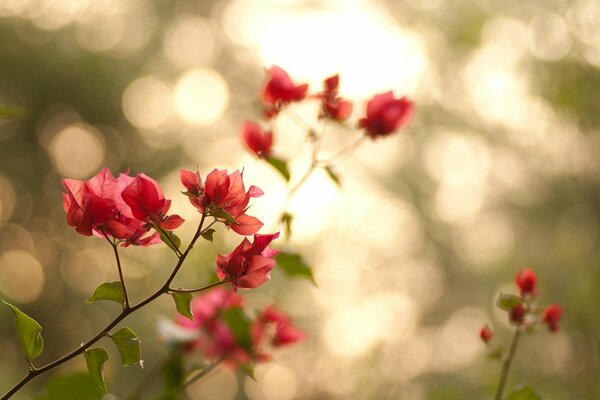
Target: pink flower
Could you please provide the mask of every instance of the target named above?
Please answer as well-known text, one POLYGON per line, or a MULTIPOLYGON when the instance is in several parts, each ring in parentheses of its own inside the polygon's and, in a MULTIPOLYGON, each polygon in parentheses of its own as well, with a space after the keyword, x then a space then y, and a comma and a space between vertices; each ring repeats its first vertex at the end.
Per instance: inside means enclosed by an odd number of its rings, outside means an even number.
POLYGON ((63 206, 67 215, 67 223, 75 227, 77 232, 87 236, 94 234, 101 237, 108 235, 123 241, 122 245, 126 246, 130 244, 146 246, 160 242, 160 238, 158 234, 147 235, 149 229, 146 225, 145 221, 141 221, 134 216, 131 209, 123 200, 121 194, 124 188, 135 180, 126 173, 120 174, 118 178, 114 178, 108 168, 103 168, 98 174, 87 181, 68 179, 62 179, 62 185, 65 191, 63 195, 63 206))
POLYGON ((258 319, 266 324, 273 324, 275 328, 272 340, 272 344, 277 347, 290 345, 302 341, 306 335, 302 331, 294 327, 286 315, 272 306, 270 306, 261 313, 258 319))
POLYGON ((486 344, 490 342, 493 336, 493 332, 487 323, 481 328, 480 333, 480 337, 486 344))
POLYGON ((263 284, 270 279, 270 274, 275 264, 273 257, 279 253, 278 251, 268 247, 271 241, 279 237, 279 232, 272 234, 262 235, 258 234, 254 235, 254 241, 252 244, 246 237, 230 254, 217 256, 217 274, 220 280, 231 279, 235 291, 238 287, 245 288, 255 288, 263 284))
POLYGON ((253 122, 246 121, 242 128, 242 138, 243 142, 248 149, 259 158, 266 158, 272 153, 273 139, 273 134, 269 131, 263 131, 259 125, 253 122))
POLYGON ((390 91, 385 93, 376 95, 367 103, 366 116, 359 120, 359 126, 364 129, 367 135, 373 139, 389 135, 407 125, 412 117, 414 110, 414 106, 412 102, 405 97, 399 99, 395 99, 392 92, 390 91))
POLYGON ((523 304, 521 303, 520 303, 515 306, 514 306, 510 312, 509 317, 510 315, 510 321, 514 324, 519 325, 523 323, 525 318, 526 310, 523 304))
POLYGON ((272 66, 268 72, 269 76, 266 84, 263 90, 262 99, 263 103, 268 107, 266 112, 269 117, 276 115, 284 106, 292 102, 301 100, 305 98, 307 93, 308 85, 306 84, 295 85, 285 70, 277 66, 272 66))
POLYGON ((193 299, 191 305, 193 321, 179 314, 176 319, 177 324, 191 332, 198 332, 198 336, 188 335, 190 341, 187 345, 187 349, 200 349, 205 357, 211 359, 223 359, 225 363, 231 366, 248 363, 251 357, 251 349, 245 349, 237 340, 234 334, 224 318, 224 314, 236 310, 241 310, 243 303, 243 298, 230 290, 223 288, 216 288, 193 299))
POLYGON ((264 225, 261 221, 254 217, 246 214, 250 198, 263 196, 263 192, 257 186, 252 186, 246 191, 243 181, 242 173, 237 170, 230 174, 225 170, 214 169, 207 177, 203 188, 198 174, 184 169, 180 171, 181 180, 186 189, 191 202, 199 211, 207 213, 219 219, 238 234, 245 235, 255 234, 264 225), (233 218, 234 222, 227 218, 233 218), (224 215, 223 212, 229 215, 224 215))
POLYGON ((342 122, 348 119, 352 112, 353 107, 352 102, 338 98, 339 75, 335 75, 328 78, 324 81, 324 91, 314 96, 321 99, 321 108, 319 114, 319 118, 327 118, 342 122))
POLYGON ((537 278, 535 272, 529 268, 525 268, 517 273, 515 277, 515 282, 516 286, 520 289, 521 296, 528 294, 535 296, 537 291, 536 286, 537 278))
POLYGON ((544 311, 543 317, 542 318, 542 322, 547 324, 551 332, 555 332, 559 330, 559 323, 562 316, 563 311, 561 306, 557 304, 554 304, 547 307, 544 311))

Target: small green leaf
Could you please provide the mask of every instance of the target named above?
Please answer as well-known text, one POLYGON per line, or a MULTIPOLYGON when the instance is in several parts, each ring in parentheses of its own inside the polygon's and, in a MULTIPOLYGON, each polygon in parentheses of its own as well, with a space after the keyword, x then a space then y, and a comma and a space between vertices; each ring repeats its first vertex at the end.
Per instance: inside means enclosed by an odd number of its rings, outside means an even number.
POLYGON ((171 294, 175 302, 176 308, 179 313, 184 316, 193 321, 193 315, 191 311, 191 301, 193 297, 191 293, 172 292, 171 294))
POLYGON ((41 334, 42 328, 36 321, 21 311, 16 307, 4 301, 3 301, 11 310, 14 316, 13 322, 17 332, 19 340, 28 360, 32 360, 38 357, 43 350, 44 342, 41 334))
POLYGON ((118 350, 121 356, 123 365, 128 366, 136 364, 140 362, 141 356, 140 343, 139 339, 136 335, 130 328, 125 327, 120 329, 115 333, 110 336, 118 350))
POLYGON ((507 311, 511 311, 517 305, 522 303, 522 300, 518 295, 508 294, 500 292, 497 302, 497 307, 503 310, 507 311))
POLYGON ((513 392, 506 397, 506 400, 541 400, 540 396, 536 394, 532 388, 528 386, 526 386, 518 390, 517 390, 513 392))
POLYGON ((212 242, 213 242, 213 237, 215 230, 211 228, 211 229, 206 230, 201 236, 206 240, 212 242))
POLYGON ((14 107, 0 106, 0 117, 17 118, 22 118, 26 116, 27 114, 26 110, 22 108, 16 107, 14 107))
POLYGON ((249 363, 245 363, 247 364, 242 364, 239 366, 240 370, 253 380, 256 381, 254 369, 253 365, 249 363))
POLYGON ((222 314, 223 319, 231 330, 236 341, 236 343, 248 351, 251 351, 252 344, 251 335, 251 325, 250 320, 241 308, 232 308, 224 311, 222 314))
POLYGON ((290 174, 289 169, 285 160, 271 156, 266 158, 265 157, 265 161, 271 165, 274 168, 283 176, 286 181, 289 181, 290 177, 290 174))
POLYGON ((309 280, 316 286, 317 284, 315 280, 311 269, 308 265, 299 254, 295 253, 285 252, 280 252, 275 258, 277 265, 282 270, 289 276, 297 276, 305 278, 309 280))
POLYGON ((500 360, 504 357, 505 351, 503 347, 499 346, 491 350, 487 353, 487 357, 491 359, 500 360))
POLYGON ((108 300, 117 302, 123 306, 125 301, 122 283, 119 281, 115 282, 110 282, 104 283, 100 285, 95 289, 94 293, 91 297, 86 300, 86 303, 92 303, 101 300, 108 300))
POLYGON ((292 214, 286 212, 286 213, 283 214, 281 218, 281 222, 284 223, 285 227, 286 236, 289 238, 290 237, 292 233, 292 228, 291 230, 293 219, 294 218, 292 214))
POLYGON ((174 232, 164 230, 162 229, 157 230, 160 234, 161 240, 170 248, 176 253, 178 253, 181 242, 180 238, 173 233, 174 232))
POLYGON ((104 364, 108 359, 108 354, 106 350, 102 347, 97 347, 85 351, 84 354, 87 366, 90 376, 93 380, 103 391, 103 392, 107 392, 107 387, 104 378, 103 370, 104 364))
POLYGON ((213 210, 211 213, 212 216, 219 218, 225 219, 228 223, 233 224, 237 224, 237 222, 233 216, 226 211, 220 208, 219 209, 213 210))
POLYGON ((326 172, 329 177, 335 182, 337 186, 341 188, 341 182, 338 174, 329 166, 324 166, 323 168, 326 172))

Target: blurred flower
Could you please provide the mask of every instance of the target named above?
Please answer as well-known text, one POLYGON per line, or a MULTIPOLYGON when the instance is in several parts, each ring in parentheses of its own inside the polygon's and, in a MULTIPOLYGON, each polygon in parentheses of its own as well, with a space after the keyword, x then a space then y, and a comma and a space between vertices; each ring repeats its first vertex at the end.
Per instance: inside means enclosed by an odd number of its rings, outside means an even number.
POLYGON ((246 147, 259 158, 265 158, 271 155, 273 143, 273 134, 269 131, 265 131, 257 124, 247 120, 242 127, 242 140, 246 147))
POLYGON ((348 119, 352 112, 353 105, 351 101, 345 100, 338 97, 339 75, 334 75, 324 80, 324 91, 316 95, 315 97, 321 99, 321 108, 319 114, 319 118, 327 118, 342 122, 348 119))
POLYGON ((273 306, 270 306, 261 313, 258 320, 264 325, 273 324, 275 328, 271 343, 277 347, 290 345, 302 341, 305 336, 303 332, 297 328, 293 326, 287 316, 282 312, 278 310, 273 306))
POLYGON ((480 337, 486 344, 490 342, 493 336, 493 332, 487 323, 481 328, 480 333, 480 337))
POLYGON ((521 296, 525 296, 527 294, 535 296, 537 292, 536 286, 537 278, 535 272, 529 268, 525 268, 517 273, 515 277, 515 283, 520 290, 521 296))
POLYGON ((561 306, 557 304, 547 306, 545 310, 542 318, 542 322, 547 324, 550 330, 550 331, 554 332, 558 331, 559 327, 559 323, 562 316, 563 311, 561 306))
POLYGON ((519 303, 513 307, 509 314, 511 323, 518 325, 522 324, 524 320, 526 312, 524 305, 521 303, 519 303))
POLYGON ((201 178, 197 172, 181 169, 180 176, 182 183, 186 188, 191 203, 200 211, 219 219, 238 234, 245 235, 255 234, 264 224, 255 217, 245 214, 251 197, 261 197, 264 193, 259 188, 252 185, 246 192, 242 174, 238 169, 229 175, 226 170, 214 169, 207 177, 203 188, 201 178))
POLYGON ((399 99, 395 99, 392 92, 390 91, 385 93, 376 95, 367 103, 366 116, 359 120, 359 126, 364 129, 367 135, 374 139, 378 137, 386 136, 405 126, 409 123, 414 111, 414 106, 412 102, 405 97, 399 99))
POLYGON ((271 241, 279 237, 279 232, 272 234, 262 235, 258 234, 254 235, 254 241, 252 244, 246 237, 230 254, 217 256, 217 275, 222 280, 230 278, 235 291, 238 287, 245 288, 255 288, 263 284, 270 279, 270 274, 275 264, 273 257, 279 253, 278 251, 268 247, 271 241))
POLYGON ((295 101, 299 101, 305 98, 307 93, 308 85, 304 84, 296 85, 291 79, 285 70, 277 66, 272 66, 268 72, 268 79, 263 90, 262 100, 266 107, 266 113, 267 117, 271 117, 277 115, 282 108, 288 104, 295 101))

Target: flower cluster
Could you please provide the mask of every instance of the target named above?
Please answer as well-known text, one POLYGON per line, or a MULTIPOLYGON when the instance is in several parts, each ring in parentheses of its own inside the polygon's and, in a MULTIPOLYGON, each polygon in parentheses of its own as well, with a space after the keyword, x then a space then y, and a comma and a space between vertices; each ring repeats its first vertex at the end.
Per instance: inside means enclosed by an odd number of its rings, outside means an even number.
POLYGON ((62 185, 64 189, 63 198, 63 206, 67 215, 67 223, 72 226, 81 234, 88 236, 95 234, 99 236, 113 237, 125 246, 130 244, 144 246, 150 245, 160 241, 160 233, 148 234, 152 228, 169 231, 177 228, 185 221, 177 215, 167 216, 170 206, 170 200, 166 200, 158 183, 151 178, 143 174, 133 177, 127 172, 121 173, 116 179, 108 168, 104 168, 97 175, 86 181, 71 179, 62 179, 62 185))
POLYGON ((181 169, 180 174, 181 181, 187 191, 185 193, 194 207, 208 216, 215 217, 238 234, 245 235, 253 235, 263 226, 262 222, 255 217, 247 215, 248 203, 252 197, 261 197, 264 193, 259 188, 253 185, 246 191, 243 181, 243 174, 237 170, 230 174, 225 170, 215 169, 207 175, 205 183, 201 179, 199 172, 181 169))
MULTIPOLYGON (((498 307, 506 311, 510 323, 520 329, 531 331, 535 329, 539 324, 545 324, 551 332, 556 332, 559 328, 559 324, 562 314, 562 307, 556 303, 548 306, 542 311, 535 306, 535 301, 538 294, 537 281, 537 277, 534 271, 529 268, 525 268, 516 274, 514 282, 519 291, 519 295, 501 293, 497 303, 498 307), (541 319, 539 316, 541 312, 541 319)), ((494 333, 486 323, 480 330, 480 337, 485 343, 489 343, 492 339, 494 333)))
MULTIPOLYGON (((269 121, 277 116, 292 103, 310 99, 318 100, 320 104, 318 119, 327 119, 339 122, 346 122, 350 117, 353 110, 353 103, 349 100, 339 96, 340 77, 338 73, 323 80, 323 91, 310 95, 307 84, 296 84, 285 70, 277 66, 272 66, 268 71, 268 77, 263 89, 261 98, 265 111, 265 117, 269 121)), ((358 126, 366 136, 372 139, 387 136, 406 126, 411 120, 414 110, 414 105, 407 97, 395 98, 392 91, 374 95, 367 103, 365 115, 358 120, 358 126)), ((267 158, 273 153, 274 135, 273 130, 264 130, 258 123, 247 121, 243 124, 241 137, 246 148, 253 154, 259 158, 267 158)))
POLYGON ((199 350, 206 359, 220 360, 233 367, 246 365, 250 363, 268 361, 270 357, 266 350, 268 346, 279 347, 290 345, 303 340, 305 334, 294 326, 286 315, 272 306, 258 313, 257 317, 253 319, 248 317, 242 310, 244 299, 236 293, 230 290, 222 288, 216 288, 193 299, 191 306, 193 321, 182 315, 176 316, 176 322, 180 329, 163 330, 163 338, 168 341, 180 343, 187 351, 199 350))

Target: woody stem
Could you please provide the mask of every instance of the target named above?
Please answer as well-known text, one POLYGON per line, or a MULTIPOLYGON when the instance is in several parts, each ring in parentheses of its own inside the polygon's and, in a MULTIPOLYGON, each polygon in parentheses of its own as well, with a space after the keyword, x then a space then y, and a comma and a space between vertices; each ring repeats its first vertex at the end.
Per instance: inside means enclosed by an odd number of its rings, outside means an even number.
POLYGON ((508 373, 516 351, 521 333, 520 327, 517 327, 513 336, 509 350, 509 351, 503 362, 503 366, 499 383, 495 397, 495 400, 502 400, 503 394, 505 387, 508 375, 508 373))

